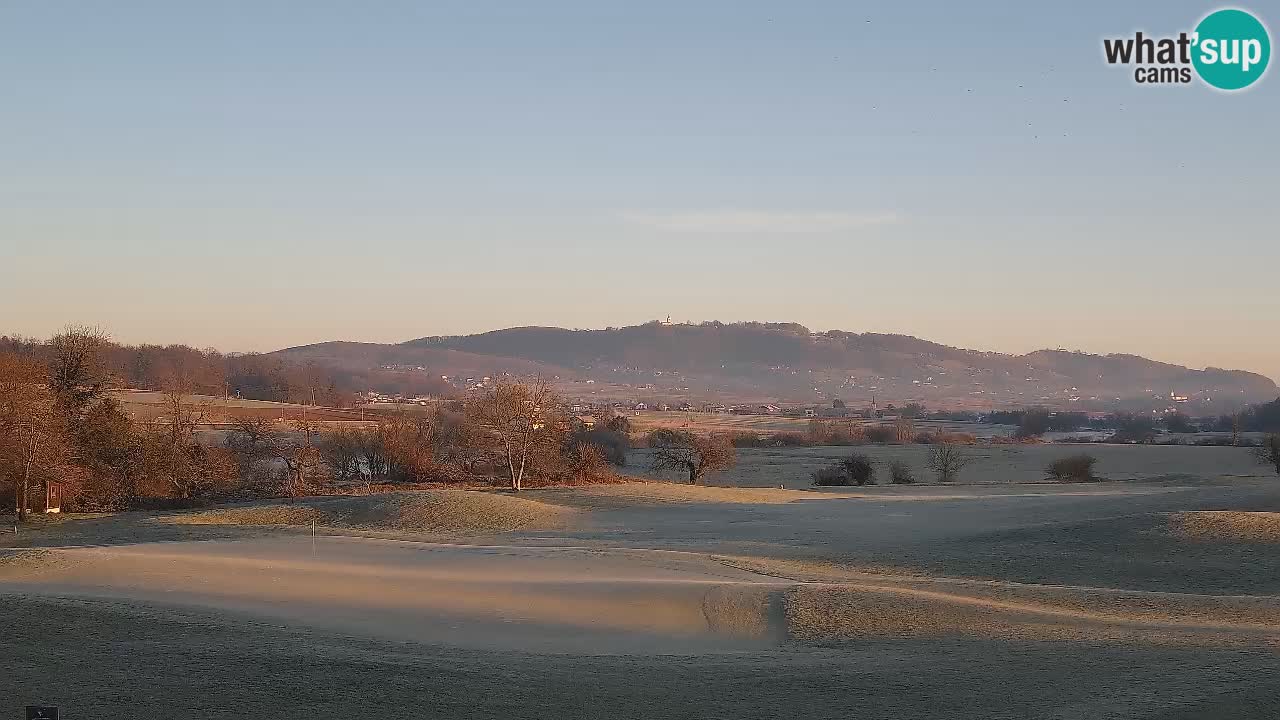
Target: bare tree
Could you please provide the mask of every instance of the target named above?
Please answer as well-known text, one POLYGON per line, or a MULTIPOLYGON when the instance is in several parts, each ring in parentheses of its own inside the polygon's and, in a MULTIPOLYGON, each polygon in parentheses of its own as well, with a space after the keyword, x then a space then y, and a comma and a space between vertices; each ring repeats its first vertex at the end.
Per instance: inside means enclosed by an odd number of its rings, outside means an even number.
POLYGON ((365 473, 366 491, 371 490, 371 485, 374 479, 381 479, 386 477, 388 472, 388 462, 386 450, 378 432, 363 429, 356 431, 356 445, 357 461, 365 473))
POLYGON ((316 446, 316 441, 319 435, 319 428, 314 421, 302 419, 293 422, 294 433, 298 440, 282 439, 271 446, 277 457, 285 466, 287 472, 285 487, 286 494, 291 497, 307 495, 315 486, 320 476, 320 456, 316 446))
POLYGON ((930 446, 928 458, 926 464, 935 475, 938 482, 947 483, 955 480, 962 469, 972 462, 971 458, 961 445, 949 442, 942 442, 930 446))
POLYGON ((366 478, 360 459, 360 430, 340 429, 321 435, 316 447, 321 461, 329 470, 335 480, 345 483, 362 481, 366 478))
POLYGON ((78 416, 88 404, 100 396, 111 380, 111 373, 105 359, 105 352, 109 344, 109 336, 98 328, 82 326, 69 326, 49 340, 48 347, 51 354, 48 373, 48 384, 50 390, 71 416, 78 416))
POLYGON ((236 460, 241 481, 257 488, 265 488, 274 474, 272 468, 275 458, 275 445, 279 439, 273 421, 265 417, 251 416, 236 418, 233 422, 233 427, 224 440, 224 444, 233 454, 236 460))
POLYGON ((910 443, 916 440, 916 435, 914 423, 911 418, 903 417, 894 422, 894 432, 896 441, 900 443, 910 443))
POLYGON ((277 490, 290 497, 306 495, 322 477, 321 467, 323 459, 319 445, 320 431, 316 422, 303 419, 293 421, 287 430, 278 428, 276 423, 266 418, 243 418, 236 421, 234 430, 228 436, 224 444, 235 454, 242 478, 261 484, 270 477, 278 480, 277 490))
POLYGON ((1259 462, 1273 466, 1277 474, 1280 474, 1280 434, 1271 434, 1266 436, 1262 439, 1261 444, 1253 449, 1254 455, 1259 462))
POLYGON ((697 435, 687 432, 653 433, 650 444, 653 451, 651 466, 654 471, 673 471, 687 473, 690 484, 697 484, 707 472, 723 470, 732 467, 736 459, 735 449, 729 437, 717 434, 709 435, 697 435))
POLYGON ((6 466, 0 472, 14 479, 15 513, 19 521, 26 521, 32 491, 42 487, 47 488, 51 483, 64 482, 78 472, 71 460, 73 450, 65 425, 65 418, 56 408, 52 398, 46 393, 36 393, 27 397, 19 407, 13 408, 15 415, 6 422, 7 452, 0 452, 0 465, 6 466))
POLYGON ((435 454, 438 429, 437 415, 434 411, 424 412, 400 412, 379 423, 376 431, 387 465, 387 475, 394 480, 422 481, 430 478, 436 469, 435 454))
POLYGON ((172 496, 184 500, 192 500, 210 491, 233 472, 226 455, 199 442, 196 430, 205 422, 204 405, 192 401, 181 380, 174 380, 166 388, 162 405, 165 414, 152 421, 145 444, 145 461, 149 477, 164 484, 172 496))
POLYGON ((612 477, 613 472, 603 449, 595 444, 579 441, 571 444, 566 453, 569 472, 574 479, 580 482, 590 482, 612 477))
POLYGON ((561 403, 547 382, 541 380, 526 384, 502 379, 478 397, 467 402, 465 409, 469 420, 477 428, 476 441, 494 446, 506 467, 513 492, 521 490, 526 476, 547 452, 558 453, 560 438, 567 428, 561 403))
POLYGON ((73 461, 74 451, 64 415, 57 410, 55 398, 44 383, 43 367, 29 359, 5 353, 0 355, 0 477, 6 478, 13 486, 15 499, 14 508, 18 521, 25 521, 32 491, 55 482, 65 482, 79 475, 73 461))

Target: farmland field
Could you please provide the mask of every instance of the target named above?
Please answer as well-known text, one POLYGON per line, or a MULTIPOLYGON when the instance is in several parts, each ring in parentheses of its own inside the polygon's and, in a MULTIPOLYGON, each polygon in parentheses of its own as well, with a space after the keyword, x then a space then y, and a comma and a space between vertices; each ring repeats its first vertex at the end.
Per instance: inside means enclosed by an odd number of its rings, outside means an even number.
MULTIPOLYGON (((641 433, 658 428, 669 428, 701 433, 717 432, 728 433, 758 433, 763 434, 784 432, 803 433, 807 431, 813 418, 791 417, 776 415, 742 415, 726 413, 681 412, 675 411, 632 411, 628 415, 632 422, 633 430, 641 433)), ((917 431, 932 431, 965 432, 983 438, 1011 433, 1015 428, 1009 426, 980 423, 922 420, 917 420, 913 422, 917 431)), ((881 424, 886 421, 849 419, 851 423, 881 424)), ((835 422, 842 422, 842 419, 826 419, 835 422)))
MULTIPOLYGON (((358 422, 373 415, 367 412, 363 414, 358 410, 234 398, 225 399, 221 397, 195 394, 184 395, 184 400, 210 424, 222 424, 241 418, 251 417, 287 421, 305 419, 322 422, 358 422)), ((141 390, 113 390, 108 395, 118 401, 133 419, 146 422, 165 415, 166 394, 162 392, 141 390)))

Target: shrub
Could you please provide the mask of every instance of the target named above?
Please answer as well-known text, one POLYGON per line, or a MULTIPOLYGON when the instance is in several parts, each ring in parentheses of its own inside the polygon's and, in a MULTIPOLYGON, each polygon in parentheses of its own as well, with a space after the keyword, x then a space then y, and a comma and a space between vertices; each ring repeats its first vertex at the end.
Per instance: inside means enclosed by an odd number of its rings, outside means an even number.
POLYGON ((740 432, 731 436, 731 442, 735 447, 746 448, 791 447, 801 447, 810 446, 814 443, 807 435, 795 432, 781 432, 769 434, 764 434, 745 432, 740 432))
POLYGON ((628 436, 622 432, 605 428, 596 428, 591 430, 583 429, 577 430, 569 435, 566 440, 566 454, 571 454, 576 445, 584 443, 597 447, 601 452, 605 460, 610 464, 621 467, 626 465, 628 451, 630 447, 630 442, 628 436))
POLYGON ((971 445, 976 443, 977 439, 975 435, 969 433, 955 432, 951 432, 939 430, 934 432, 923 432, 916 435, 914 441, 915 443, 929 445, 943 443, 949 443, 965 445, 971 445))
POLYGON ((612 471, 604 449, 598 445, 587 442, 578 442, 571 449, 567 457, 569 471, 572 479, 578 482, 597 482, 612 477, 612 471))
POLYGON ((1050 429, 1050 416, 1047 410, 1040 409, 1033 409, 1025 412, 1015 433, 1016 438, 1028 438, 1039 437, 1050 429))
POLYGON ((1111 417, 1117 431, 1109 438, 1109 442, 1130 444, 1141 443, 1150 443, 1154 439, 1155 431, 1153 419, 1147 416, 1130 413, 1117 413, 1111 417))
POLYGON ((657 428, 640 437, 638 443, 634 443, 632 447, 642 447, 655 448, 675 442, 679 442, 683 438, 689 434, 670 428, 657 428))
POLYGON ((1037 436, 1033 437, 1019 437, 1015 435, 996 435, 988 439, 989 444, 1003 445, 1039 444, 1043 442, 1042 438, 1037 436))
POLYGON ((894 427, 879 425, 865 428, 864 434, 868 442, 883 444, 894 441, 897 437, 897 433, 894 427))
POLYGON ((632 432, 632 425, 630 420, 626 415, 617 414, 605 420, 605 428, 609 431, 627 436, 632 432))
POLYGON ((852 481, 842 465, 834 464, 829 466, 821 468, 813 472, 813 484, 819 486, 847 486, 852 484, 852 481))
POLYGON ((1271 465, 1275 470, 1277 474, 1280 474, 1280 435, 1276 434, 1270 434, 1264 438, 1260 444, 1253 449, 1253 453, 1256 459, 1261 463, 1271 465))
POLYGON ((826 444, 844 446, 864 444, 867 440, 866 435, 861 425, 844 425, 833 428, 827 439, 826 444))
POLYGON ((1056 481, 1067 482, 1088 482, 1094 480, 1093 468, 1097 461, 1095 457, 1086 453, 1082 453, 1057 459, 1051 462, 1046 469, 1049 477, 1056 481))
POLYGON ((803 447, 811 444, 804 434, 796 432, 780 432, 769 436, 769 445, 773 447, 803 447))
POLYGON ((909 464, 899 458, 889 462, 888 469, 891 484, 913 484, 916 480, 913 472, 909 464))
POLYGON ((864 443, 866 439, 862 425, 848 421, 832 421, 815 419, 810 421, 805 437, 809 445, 856 445, 864 443))
POLYGON ((863 453, 854 452, 839 462, 841 466, 855 485, 875 484, 874 471, 874 464, 870 457, 863 453))

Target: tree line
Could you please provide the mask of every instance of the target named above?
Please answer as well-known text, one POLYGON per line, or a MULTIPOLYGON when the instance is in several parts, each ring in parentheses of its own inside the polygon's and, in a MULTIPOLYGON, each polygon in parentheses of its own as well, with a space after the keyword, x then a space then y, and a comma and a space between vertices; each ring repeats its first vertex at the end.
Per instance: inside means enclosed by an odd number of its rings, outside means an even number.
POLYGON ((228 431, 210 432, 201 402, 193 394, 217 376, 206 364, 185 366, 160 385, 164 400, 160 415, 149 421, 134 420, 107 392, 117 380, 118 347, 92 328, 69 328, 38 347, 0 349, 0 496, 7 496, 19 520, 39 504, 40 493, 56 485, 69 509, 102 510, 189 505, 221 499, 291 496, 342 491, 384 483, 460 482, 503 483, 518 491, 531 482, 598 481, 612 477, 612 467, 625 464, 629 441, 624 417, 597 428, 585 427, 546 383, 502 379, 473 397, 379 417, 365 426, 320 423, 303 417, 287 424, 253 416, 237 419, 228 431))
POLYGON ((1118 412, 1094 419, 1081 412, 1052 411, 1044 408, 1030 408, 1022 410, 995 411, 987 417, 988 422, 1018 426, 1013 436, 1022 439, 1036 438, 1050 431, 1071 432, 1082 430, 1113 430, 1112 442, 1152 442, 1160 428, 1171 433, 1191 433, 1204 432, 1229 433, 1233 435, 1232 444, 1239 444, 1238 435, 1243 432, 1280 433, 1280 399, 1271 402, 1252 405, 1232 415, 1192 417, 1177 411, 1156 416, 1142 413, 1118 412))
POLYGON ((0 336, 0 353, 19 356, 48 366, 60 351, 57 345, 69 336, 93 336, 96 348, 95 358, 105 379, 115 386, 160 391, 179 380, 194 393, 218 396, 228 395, 248 399, 342 407, 352 404, 360 391, 371 390, 392 394, 448 396, 455 391, 451 385, 428 373, 388 369, 350 370, 312 362, 293 362, 276 355, 249 354, 225 354, 211 348, 199 349, 179 344, 119 344, 95 329, 72 327, 46 341, 18 336, 0 336))

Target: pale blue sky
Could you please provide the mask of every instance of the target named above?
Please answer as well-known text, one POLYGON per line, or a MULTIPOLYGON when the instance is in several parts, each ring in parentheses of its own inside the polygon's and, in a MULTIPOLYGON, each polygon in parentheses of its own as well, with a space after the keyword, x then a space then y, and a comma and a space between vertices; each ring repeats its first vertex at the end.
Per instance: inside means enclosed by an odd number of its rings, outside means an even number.
POLYGON ((814 328, 903 332, 966 347, 1017 352, 1046 347, 1137 353, 1184 364, 1241 367, 1280 377, 1277 217, 1279 91, 1274 72, 1246 94, 1224 95, 1201 87, 1136 87, 1128 71, 1102 62, 1101 38, 1190 30, 1210 3, 495 2, 79 2, 0 0, 0 330, 43 335, 68 322, 97 323, 124 341, 177 341, 229 350, 267 349, 327 339, 392 341, 526 324, 596 327, 660 318, 795 321, 814 328))

